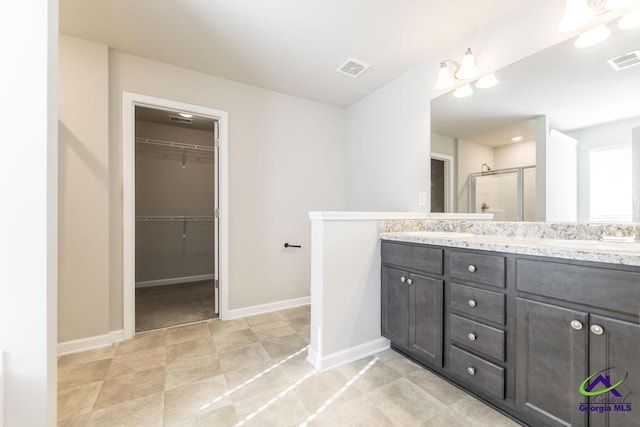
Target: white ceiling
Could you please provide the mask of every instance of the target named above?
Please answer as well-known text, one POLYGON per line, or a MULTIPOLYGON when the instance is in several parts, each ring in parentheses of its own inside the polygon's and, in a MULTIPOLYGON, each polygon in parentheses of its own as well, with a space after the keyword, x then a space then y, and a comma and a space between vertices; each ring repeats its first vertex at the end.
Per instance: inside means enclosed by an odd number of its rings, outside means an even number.
POLYGON ((528 120, 544 114, 548 117, 552 128, 565 132, 640 116, 640 65, 620 71, 614 71, 605 60, 640 49, 640 29, 623 31, 617 29, 614 21, 607 25, 612 31, 611 37, 599 45, 584 49, 575 48, 573 38, 522 60, 496 72, 499 85, 488 89, 476 89, 473 95, 467 98, 454 98, 450 92, 431 101, 432 131, 442 135, 468 139, 492 146, 497 146, 511 143, 510 137, 528 120))
POLYGON ((455 45, 524 0, 201 0, 112 0, 106 1, 60 0, 60 32, 105 44, 117 50, 192 69, 213 75, 336 106, 346 107, 442 50, 455 45), (338 74, 334 70, 349 57, 369 63, 372 67, 358 79, 338 74))

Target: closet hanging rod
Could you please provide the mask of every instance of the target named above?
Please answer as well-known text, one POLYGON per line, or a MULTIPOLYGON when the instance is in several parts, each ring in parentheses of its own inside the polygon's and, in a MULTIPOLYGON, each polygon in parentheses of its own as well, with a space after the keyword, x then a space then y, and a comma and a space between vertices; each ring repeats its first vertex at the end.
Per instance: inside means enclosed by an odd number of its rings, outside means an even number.
POLYGON ((136 221, 211 221, 216 218, 213 216, 136 216, 136 221))
POLYGON ((176 148, 193 150, 210 152, 214 152, 214 147, 211 146, 197 145, 177 142, 160 140, 151 139, 143 138, 136 138, 136 143, 160 146, 171 148, 176 148))

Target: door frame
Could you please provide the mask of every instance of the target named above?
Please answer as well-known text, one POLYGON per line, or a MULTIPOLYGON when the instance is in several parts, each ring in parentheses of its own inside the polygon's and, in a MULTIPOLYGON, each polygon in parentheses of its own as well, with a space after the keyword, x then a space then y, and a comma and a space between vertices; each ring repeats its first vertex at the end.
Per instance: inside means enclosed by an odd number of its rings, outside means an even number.
POLYGON ((213 118, 218 121, 218 194, 218 246, 219 250, 217 254, 219 268, 214 272, 219 285, 219 318, 226 321, 228 317, 229 287, 229 265, 228 164, 228 113, 222 110, 129 92, 122 91, 122 128, 123 132, 122 139, 123 220, 123 324, 124 340, 135 336, 135 110, 135 106, 183 111, 213 118))
POLYGON ((454 171, 454 157, 449 155, 431 152, 430 159, 435 159, 444 162, 445 171, 444 169, 445 187, 444 191, 445 199, 445 212, 455 212, 455 208, 454 204, 455 198, 454 171))

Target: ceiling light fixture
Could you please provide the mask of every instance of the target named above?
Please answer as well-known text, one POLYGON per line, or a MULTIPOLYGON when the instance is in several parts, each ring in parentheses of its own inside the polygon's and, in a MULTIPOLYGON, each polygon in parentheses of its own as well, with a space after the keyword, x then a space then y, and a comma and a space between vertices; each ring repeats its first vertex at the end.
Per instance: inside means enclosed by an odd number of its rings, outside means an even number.
POLYGON ((192 114, 186 113, 181 113, 183 112, 179 113, 180 116, 184 118, 192 118, 193 116, 192 114))
POLYGON ((574 45, 578 48, 585 48, 593 46, 607 39, 611 35, 611 31, 604 25, 599 25, 580 34, 576 40, 574 45))
POLYGON ((494 73, 491 73, 478 79, 475 85, 478 88, 484 89, 485 88, 489 88, 495 86, 498 82, 494 73))
POLYGON ((465 53, 461 62, 461 64, 451 59, 447 59, 441 62, 438 78, 434 87, 438 90, 445 90, 454 86, 456 80, 461 81, 472 79, 477 76, 479 72, 471 49, 469 48, 465 53), (453 71, 449 68, 449 64, 453 65, 453 71))
POLYGON ((522 136, 518 135, 520 136, 515 136, 510 139, 514 142, 518 142, 522 140, 523 138, 523 136, 522 136))
POLYGON ((640 28, 640 7, 626 14, 619 20, 618 25, 619 28, 624 30, 640 28))
POLYGON ((459 98, 464 98, 469 96, 473 94, 473 90, 470 84, 466 84, 458 88, 453 92, 453 96, 459 98))

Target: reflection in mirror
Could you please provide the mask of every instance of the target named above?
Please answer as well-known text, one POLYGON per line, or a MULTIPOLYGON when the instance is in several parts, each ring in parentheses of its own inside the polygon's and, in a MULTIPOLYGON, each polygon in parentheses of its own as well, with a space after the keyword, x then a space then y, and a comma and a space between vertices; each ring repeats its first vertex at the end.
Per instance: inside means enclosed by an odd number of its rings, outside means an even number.
POLYGON ((490 89, 478 89, 468 98, 454 98, 450 92, 431 101, 432 127, 432 156, 447 155, 452 157, 453 178, 443 175, 444 184, 454 188, 450 211, 494 213, 494 220, 614 222, 640 222, 640 69, 640 29, 620 31, 611 23, 612 35, 603 43, 584 49, 576 48, 572 39, 545 50, 496 72, 499 84, 490 89))

